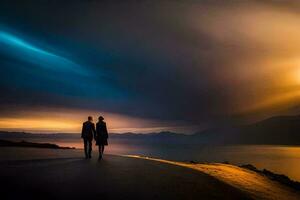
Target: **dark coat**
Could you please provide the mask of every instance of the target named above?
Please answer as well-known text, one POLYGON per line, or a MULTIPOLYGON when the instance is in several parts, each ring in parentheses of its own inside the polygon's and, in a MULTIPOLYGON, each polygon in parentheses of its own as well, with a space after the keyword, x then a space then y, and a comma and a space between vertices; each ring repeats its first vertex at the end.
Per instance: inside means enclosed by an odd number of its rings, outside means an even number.
POLYGON ((96 124, 96 136, 95 134, 96 145, 108 145, 107 138, 108 140, 108 133, 106 123, 103 121, 101 121, 96 124))
POLYGON ((93 140, 93 137, 96 132, 95 129, 95 124, 89 121, 87 121, 83 123, 82 129, 81 138, 91 140, 93 140))

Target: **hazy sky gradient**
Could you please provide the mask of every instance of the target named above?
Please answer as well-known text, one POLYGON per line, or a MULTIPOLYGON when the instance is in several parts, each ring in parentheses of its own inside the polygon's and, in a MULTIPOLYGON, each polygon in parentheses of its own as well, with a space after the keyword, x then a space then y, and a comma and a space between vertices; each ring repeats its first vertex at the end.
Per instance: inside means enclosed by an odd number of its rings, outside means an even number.
POLYGON ((74 132, 79 130, 80 124, 89 113, 95 117, 101 114, 108 120, 110 129, 116 132, 145 132, 167 130, 190 133, 197 130, 227 124, 246 123, 281 114, 299 114, 300 90, 300 4, 295 1, 233 1, 195 1, 114 1, 74 1, 70 2, 52 1, 2 1, 0 5, 0 130, 20 130, 50 132, 74 132), (57 115, 61 116, 57 121, 57 115))

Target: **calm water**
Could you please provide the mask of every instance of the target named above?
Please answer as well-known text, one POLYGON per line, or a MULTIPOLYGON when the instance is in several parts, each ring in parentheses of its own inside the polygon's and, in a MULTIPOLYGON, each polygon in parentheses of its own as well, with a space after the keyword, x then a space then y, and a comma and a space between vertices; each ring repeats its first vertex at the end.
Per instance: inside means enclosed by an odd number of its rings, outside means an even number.
MULTIPOLYGON (((179 161, 188 161, 192 160, 200 162, 222 162, 226 161, 230 163, 239 165, 244 164, 252 164, 261 169, 265 168, 275 172, 284 174, 295 180, 300 181, 300 147, 296 146, 286 146, 264 145, 246 145, 224 146, 210 146, 185 144, 177 145, 179 144, 161 143, 145 143, 129 140, 118 140, 114 139, 109 141, 109 145, 106 149, 106 153, 113 154, 133 154, 179 161)), ((42 140, 30 140, 36 142, 48 142, 55 143, 61 146, 69 146, 79 148, 83 148, 81 140, 42 140)), ((66 151, 62 150, 53 150, 51 151, 43 150, 45 157, 53 157, 64 154, 64 157, 77 156, 82 156, 82 150, 73 151, 72 154, 66 154, 66 151)), ((34 151, 42 151, 39 149, 33 149, 28 153, 35 155, 34 151)), ((21 155, 17 154, 21 157, 25 156, 26 151, 21 155)), ((97 149, 94 145, 94 152, 97 149)))

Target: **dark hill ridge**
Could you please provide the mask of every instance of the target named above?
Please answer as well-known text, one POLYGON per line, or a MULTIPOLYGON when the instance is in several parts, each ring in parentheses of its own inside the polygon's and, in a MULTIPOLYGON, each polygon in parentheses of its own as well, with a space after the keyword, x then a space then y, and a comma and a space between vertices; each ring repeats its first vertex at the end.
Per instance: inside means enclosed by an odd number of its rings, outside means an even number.
POLYGON ((288 144, 299 145, 300 143, 300 116, 279 116, 277 117, 273 117, 254 124, 249 125, 241 127, 238 133, 240 133, 240 141, 243 143, 247 143, 270 144, 285 144, 290 145, 288 144))
POLYGON ((210 129, 194 134, 194 137, 205 139, 209 142, 215 143, 234 144, 270 144, 293 145, 300 145, 300 116, 298 115, 296 116, 282 116, 272 117, 253 124, 239 126, 235 127, 231 127, 214 129, 210 129))
POLYGON ((69 139, 76 138, 80 137, 78 133, 58 133, 48 134, 34 133, 20 132, 16 132, 0 131, 0 138, 4 138, 8 139, 13 138, 13 139, 24 138, 46 138, 50 139, 53 138, 57 139, 62 138, 67 138, 69 139))
POLYGON ((76 148, 66 147, 61 147, 55 144, 47 143, 35 143, 24 141, 17 142, 13 141, 4 140, 0 140, 0 147, 23 147, 38 148, 42 148, 59 149, 74 149, 76 148))
MULTIPOLYGON (((213 143, 222 144, 270 144, 293 145, 300 145, 300 115, 295 116, 280 116, 274 117, 252 124, 233 127, 220 128, 208 129, 204 131, 198 132, 192 135, 188 135, 170 132, 165 131, 165 132, 143 134, 131 133, 125 133, 121 134, 115 133, 110 133, 110 139, 126 139, 134 141, 175 142, 180 142, 198 144, 209 144, 213 143)), ((0 138, 4 139, 17 138, 23 139, 30 138, 39 138, 72 139, 80 139, 80 133, 67 133, 45 134, 38 134, 14 132, 8 132, 0 131, 0 138)))

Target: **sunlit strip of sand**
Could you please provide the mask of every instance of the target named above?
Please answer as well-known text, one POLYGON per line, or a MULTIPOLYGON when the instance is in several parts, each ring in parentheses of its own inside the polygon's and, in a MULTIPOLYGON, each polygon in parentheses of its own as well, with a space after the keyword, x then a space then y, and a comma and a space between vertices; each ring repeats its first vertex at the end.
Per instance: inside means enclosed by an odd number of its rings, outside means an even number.
POLYGON ((250 194, 254 199, 279 200, 287 200, 285 199, 294 200, 300 200, 300 193, 277 182, 273 181, 266 177, 262 175, 247 169, 241 168, 233 165, 217 163, 205 164, 194 164, 190 163, 178 162, 166 160, 147 157, 132 155, 124 155, 122 156, 133 158, 142 159, 160 162, 190 168, 210 175, 230 185, 250 194))

